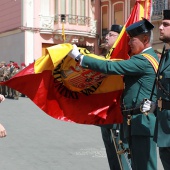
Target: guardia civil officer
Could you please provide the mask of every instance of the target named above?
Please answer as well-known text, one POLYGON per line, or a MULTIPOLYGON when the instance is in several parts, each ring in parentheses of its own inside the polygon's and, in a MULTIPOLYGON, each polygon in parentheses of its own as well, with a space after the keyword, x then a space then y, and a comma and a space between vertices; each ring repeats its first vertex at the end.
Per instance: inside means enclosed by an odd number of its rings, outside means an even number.
MULTIPOLYGON (((124 75, 125 90, 124 88, 122 105, 123 105, 122 111, 124 116, 124 123, 123 121, 124 129, 124 135, 129 141, 130 148, 132 161, 132 170, 157 170, 157 161, 156 144, 153 140, 154 128, 156 119, 154 113, 151 113, 146 116, 140 112, 140 104, 143 98, 149 97, 152 89, 156 74, 153 66, 146 56, 150 56, 150 58, 154 60, 159 61, 158 57, 151 46, 150 42, 151 38, 151 32, 154 27, 148 20, 144 19, 131 25, 126 29, 130 39, 129 43, 133 56, 128 60, 116 61, 104 61, 99 59, 95 59, 88 56, 84 56, 79 53, 77 46, 73 45, 73 50, 69 54, 69 56, 80 62, 82 67, 90 69, 107 74, 124 75)), ((156 102, 156 95, 154 92, 153 99, 156 102)))
MULTIPOLYGON (((157 120, 156 122, 154 140, 156 141, 159 148, 160 159, 161 159, 163 166, 165 170, 170 170, 170 51, 168 48, 162 57, 162 63, 160 66, 160 70, 158 73, 157 86, 158 84, 157 92, 157 96, 158 100, 157 105, 157 120)), ((162 23, 159 28, 160 32, 160 40, 169 45, 170 45, 170 10, 164 10, 163 13, 163 18, 162 23)), ((152 102, 148 100, 147 99, 144 103, 143 108, 142 107, 143 112, 150 112, 150 110, 153 110, 155 106, 154 102, 152 102)))
MULTIPOLYGON (((101 125, 101 129, 102 137, 106 150, 106 152, 109 164, 110 170, 121 170, 121 168, 122 166, 127 169, 126 167, 128 166, 123 154, 119 156, 116 151, 122 149, 119 147, 120 133, 120 124, 111 124, 109 125, 101 125)), ((109 53, 109 51, 113 46, 117 39, 123 27, 123 26, 115 24, 114 23, 111 27, 110 31, 108 33, 105 38, 105 50, 106 48, 109 53)), ((127 147, 125 142, 124 139, 121 138, 121 140, 123 140, 125 147, 127 147)), ((113 109, 113 113, 114 115, 114 111, 113 109)))

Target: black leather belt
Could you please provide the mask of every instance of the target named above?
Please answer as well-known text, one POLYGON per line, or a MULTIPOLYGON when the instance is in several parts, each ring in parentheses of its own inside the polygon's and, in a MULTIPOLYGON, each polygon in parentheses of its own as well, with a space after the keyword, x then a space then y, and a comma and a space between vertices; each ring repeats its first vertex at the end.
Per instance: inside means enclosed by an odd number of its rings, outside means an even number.
POLYGON ((163 109, 170 110, 170 101, 165 100, 160 98, 157 102, 158 102, 158 107, 160 110, 161 111, 163 109))
POLYGON ((122 112, 123 116, 132 115, 142 114, 141 113, 140 108, 136 108, 132 109, 122 110, 122 112))

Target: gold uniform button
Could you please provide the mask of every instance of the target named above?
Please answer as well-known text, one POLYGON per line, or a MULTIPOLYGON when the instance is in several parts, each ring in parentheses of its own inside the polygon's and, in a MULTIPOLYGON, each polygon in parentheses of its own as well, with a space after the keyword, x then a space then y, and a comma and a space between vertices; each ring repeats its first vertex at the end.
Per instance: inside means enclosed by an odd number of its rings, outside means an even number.
POLYGON ((162 79, 163 76, 161 75, 160 74, 159 79, 162 79))

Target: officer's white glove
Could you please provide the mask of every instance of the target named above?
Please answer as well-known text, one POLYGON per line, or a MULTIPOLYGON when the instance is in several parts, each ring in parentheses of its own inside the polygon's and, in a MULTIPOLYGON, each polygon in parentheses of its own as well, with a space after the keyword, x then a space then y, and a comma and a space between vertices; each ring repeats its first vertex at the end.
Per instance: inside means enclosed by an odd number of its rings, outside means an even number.
POLYGON ((141 103, 140 109, 142 113, 146 113, 144 114, 151 112, 149 113, 153 113, 155 111, 156 107, 156 103, 147 99, 143 99, 145 100, 141 103))
POLYGON ((77 46, 74 44, 73 45, 73 49, 68 53, 68 57, 69 56, 75 60, 75 59, 80 53, 77 46))

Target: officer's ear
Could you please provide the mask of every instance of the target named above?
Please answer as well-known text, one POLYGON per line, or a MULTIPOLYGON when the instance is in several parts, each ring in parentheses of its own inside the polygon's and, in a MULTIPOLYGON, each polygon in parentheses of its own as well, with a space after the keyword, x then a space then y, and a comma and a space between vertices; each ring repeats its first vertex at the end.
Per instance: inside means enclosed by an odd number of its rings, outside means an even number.
POLYGON ((143 40, 144 44, 145 44, 149 43, 150 39, 149 41, 149 36, 146 34, 143 35, 143 40))

